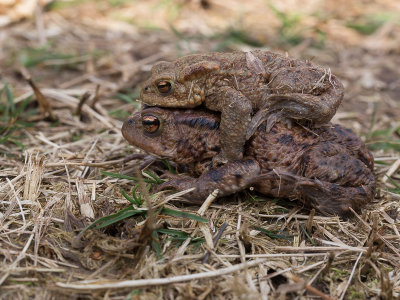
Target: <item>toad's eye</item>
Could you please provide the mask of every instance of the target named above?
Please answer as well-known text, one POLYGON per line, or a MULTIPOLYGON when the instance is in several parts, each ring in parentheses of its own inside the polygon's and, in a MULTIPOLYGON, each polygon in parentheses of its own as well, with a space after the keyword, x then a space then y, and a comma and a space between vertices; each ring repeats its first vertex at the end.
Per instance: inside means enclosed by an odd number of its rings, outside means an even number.
POLYGON ((144 131, 147 133, 153 134, 157 132, 160 127, 160 122, 158 118, 152 115, 144 115, 142 118, 142 123, 144 131))
POLYGON ((160 94, 164 95, 168 95, 172 90, 172 86, 171 82, 163 80, 157 83, 157 88, 160 93, 160 94))

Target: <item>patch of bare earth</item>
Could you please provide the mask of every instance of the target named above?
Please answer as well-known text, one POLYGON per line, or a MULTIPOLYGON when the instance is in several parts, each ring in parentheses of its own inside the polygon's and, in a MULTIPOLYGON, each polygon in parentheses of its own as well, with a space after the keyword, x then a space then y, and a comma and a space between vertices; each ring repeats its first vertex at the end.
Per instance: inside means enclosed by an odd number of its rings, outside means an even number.
MULTIPOLYGON (((87 1, 81 4, 64 2, 17 17, 11 14, 12 4, 0 5, 0 13, 10 16, 0 30, 0 97, 0 299, 254 299, 297 298, 348 299, 396 299, 400 292, 400 224, 398 219, 400 194, 400 30, 399 19, 387 17, 374 31, 362 35, 356 26, 369 26, 369 16, 399 15, 400 9, 396 1, 305 1, 299 9, 296 1, 272 1, 272 6, 263 1, 153 1, 87 1), (162 59, 169 60, 188 53, 218 50, 247 50, 257 44, 329 67, 343 82, 346 88, 345 99, 333 121, 351 128, 366 141, 375 157, 375 172, 379 187, 376 199, 348 220, 315 214, 287 200, 265 198, 251 192, 245 192, 219 200, 210 197, 202 207, 191 205, 180 196, 154 192, 156 184, 147 192, 135 169, 144 167, 153 174, 161 175, 167 171, 164 164, 151 161, 137 149, 128 146, 120 132, 122 121, 131 113, 140 108, 138 87, 147 77, 152 64, 162 59), (131 195, 136 183, 128 177, 139 177, 139 192, 144 202, 137 210, 152 210, 155 217, 137 214, 102 229, 78 233, 96 219, 125 209, 131 205, 122 194, 122 189, 131 195), (205 224, 187 215, 172 215, 171 209, 199 215, 209 220, 205 224), (106 176, 104 171, 120 174, 119 178, 106 176), (134 160, 125 160, 131 153, 137 153, 134 160)), ((142 173, 143 180, 152 179, 147 173, 142 173)))

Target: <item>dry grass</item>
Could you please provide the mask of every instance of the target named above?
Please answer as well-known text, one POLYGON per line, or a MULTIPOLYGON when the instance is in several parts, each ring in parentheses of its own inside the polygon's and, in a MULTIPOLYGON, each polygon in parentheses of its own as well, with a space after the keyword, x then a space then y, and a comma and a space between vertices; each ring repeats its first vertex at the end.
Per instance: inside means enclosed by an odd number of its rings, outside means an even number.
MULTIPOLYGON (((382 0, 363 5, 361 1, 324 1, 306 1, 299 11, 288 1, 280 1, 271 7, 258 0, 248 2, 229 0, 220 4, 215 1, 142 1, 131 3, 123 1, 89 1, 35 12, 33 17, 10 24, 0 30, 0 65, 2 74, 0 112, 0 298, 5 299, 140 299, 219 299, 316 298, 331 299, 400 298, 400 240, 398 214, 400 209, 400 70, 400 20, 392 17, 400 12, 396 1, 382 0), (132 151, 120 134, 121 123, 128 114, 139 108, 138 85, 147 77, 150 66, 159 59, 171 59, 187 53, 213 50, 246 49, 256 44, 267 44, 271 49, 289 52, 291 56, 307 58, 328 67, 341 78, 346 87, 346 97, 334 121, 346 125, 363 137, 374 154, 376 163, 375 175, 380 185, 375 201, 348 220, 314 214, 289 201, 263 198, 248 191, 219 200, 210 197, 200 209, 184 201, 177 195, 147 193, 142 184, 140 193, 145 201, 141 210, 152 209, 156 211, 155 218, 147 218, 141 213, 99 230, 90 230, 78 235, 81 230, 96 219, 119 211, 130 206, 120 191, 133 191, 136 181, 105 176, 103 171, 139 177, 135 170, 152 162, 142 155, 136 155, 134 160, 124 160, 132 151), (163 207, 196 214, 210 220, 205 224, 186 215, 181 217, 159 210, 163 207)), ((154 162, 145 169, 159 175, 166 171, 165 165, 154 162)))

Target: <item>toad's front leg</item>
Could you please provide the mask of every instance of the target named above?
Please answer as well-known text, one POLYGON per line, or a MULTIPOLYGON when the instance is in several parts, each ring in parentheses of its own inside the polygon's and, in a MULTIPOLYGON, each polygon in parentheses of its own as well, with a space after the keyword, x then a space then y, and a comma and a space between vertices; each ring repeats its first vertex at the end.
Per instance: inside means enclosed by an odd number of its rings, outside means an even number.
POLYGON ((182 191, 191 188, 196 188, 192 191, 185 195, 185 198, 189 199, 194 202, 200 202, 205 200, 208 195, 216 189, 220 190, 218 196, 224 196, 235 193, 248 187, 255 182, 260 173, 260 166, 254 159, 246 159, 242 161, 231 161, 220 167, 207 172, 198 178, 185 177, 177 178, 163 184, 159 188, 159 190, 164 190, 169 188, 173 188, 179 191, 182 191))
POLYGON ((206 101, 206 107, 212 110, 221 111, 220 135, 221 145, 221 152, 213 158, 213 165, 216 166, 219 164, 242 158, 244 145, 246 140, 246 132, 251 119, 251 114, 253 109, 251 101, 247 98, 239 91, 231 87, 222 87, 214 94, 209 97, 206 101))

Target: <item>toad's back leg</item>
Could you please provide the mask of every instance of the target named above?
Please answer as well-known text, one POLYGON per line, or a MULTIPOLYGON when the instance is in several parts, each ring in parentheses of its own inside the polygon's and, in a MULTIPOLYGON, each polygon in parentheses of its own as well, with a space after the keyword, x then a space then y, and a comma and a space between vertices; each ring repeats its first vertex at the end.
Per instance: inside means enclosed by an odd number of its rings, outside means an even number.
POLYGON ((338 184, 305 177, 292 174, 286 171, 275 170, 259 176, 256 185, 257 191, 270 196, 288 198, 294 200, 299 200, 306 206, 315 208, 321 212, 328 215, 334 215, 347 216, 350 212, 350 207, 357 211, 365 204, 369 202, 373 199, 375 187, 375 182, 371 181, 360 187, 342 186, 338 184))
POLYGON ((372 170, 362 161, 351 155, 349 151, 339 144, 327 141, 319 144, 315 147, 303 155, 302 160, 301 175, 307 178, 313 179, 313 182, 298 183, 297 188, 297 192, 299 196, 312 201, 313 205, 322 211, 344 215, 349 212, 349 206, 357 210, 373 199, 375 191, 375 180, 372 170))
POLYGON ((359 186, 350 186, 342 185, 313 178, 309 178, 302 176, 294 175, 285 171, 276 170, 259 176, 256 187, 259 192, 276 197, 283 197, 295 200, 299 200, 309 207, 313 207, 325 214, 330 215, 335 215, 346 216, 351 213, 350 208, 357 211, 373 199, 375 190, 375 182, 372 178, 364 184, 359 186))
POLYGON ((271 74, 268 86, 272 94, 267 99, 267 104, 270 112, 276 112, 281 111, 285 117, 296 119, 306 119, 318 124, 326 123, 332 118, 341 102, 343 98, 343 86, 339 80, 333 75, 329 71, 313 67, 289 67, 276 70, 271 74))
POLYGON ((259 109, 250 122, 246 134, 246 139, 251 137, 260 124, 267 120, 267 130, 269 131, 277 121, 289 121, 292 119, 309 121, 315 124, 323 124, 328 122, 334 115, 343 98, 344 88, 340 81, 328 71, 318 68, 307 66, 288 67, 284 66, 272 72, 269 77, 268 90, 268 95, 264 97, 263 103, 258 104, 259 109))

